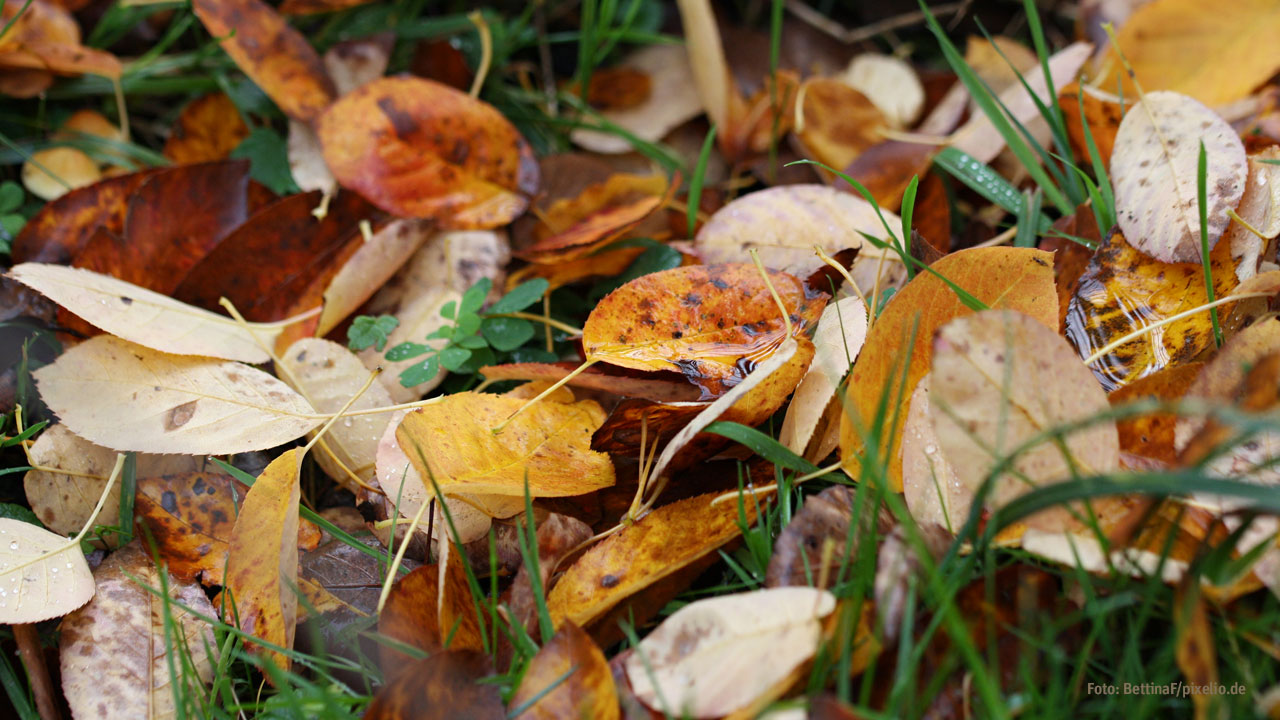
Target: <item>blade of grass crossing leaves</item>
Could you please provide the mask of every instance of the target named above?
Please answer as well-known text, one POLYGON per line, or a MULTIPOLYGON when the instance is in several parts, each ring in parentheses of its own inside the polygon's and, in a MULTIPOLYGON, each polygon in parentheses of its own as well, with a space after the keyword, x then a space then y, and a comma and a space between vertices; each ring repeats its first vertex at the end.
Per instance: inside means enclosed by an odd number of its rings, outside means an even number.
POLYGON ((919 179, 919 175, 914 175, 908 185, 904 192, 901 207, 902 233, 902 238, 908 242, 912 235, 912 221, 916 197, 918 189, 919 179))
POLYGON ((526 472, 525 485, 525 523, 519 534, 522 554, 537 607, 540 634, 544 645, 550 641, 555 631, 550 617, 540 573, 538 547, 530 492, 526 472))
POLYGON ((23 685, 10 661, 8 653, 0 654, 0 683, 4 688, 14 711, 21 720, 41 720, 39 715, 31 704, 23 685))
POLYGON ((1042 197, 1042 190, 1038 187, 1034 192, 1028 191, 1024 192, 1022 210, 1019 214, 1018 219, 1017 232, 1014 242, 1015 247, 1034 247, 1037 239, 1037 229, 1033 219, 1040 216, 1042 197))
POLYGON ((690 180, 689 191, 686 199, 687 207, 687 231, 689 239, 694 237, 706 171, 718 128, 712 124, 703 142, 695 168, 690 180))
MULTIPOLYGON (((1209 256, 1210 251, 1208 236, 1207 201, 1207 154, 1203 139, 1199 146, 1197 174, 1197 190, 1201 252, 1201 258, 1208 302, 1212 303, 1216 300, 1209 256)), ((1210 308, 1210 315, 1217 347, 1221 347, 1223 343, 1223 338, 1216 306, 1210 308)))
MULTIPOLYGON (((959 149, 948 147, 941 150, 934 158, 935 164, 989 201, 1016 215, 1022 212, 1022 196, 1017 189, 994 170, 959 149)), ((1037 229, 1041 232, 1046 232, 1053 223, 1042 214, 1037 220, 1037 229)))

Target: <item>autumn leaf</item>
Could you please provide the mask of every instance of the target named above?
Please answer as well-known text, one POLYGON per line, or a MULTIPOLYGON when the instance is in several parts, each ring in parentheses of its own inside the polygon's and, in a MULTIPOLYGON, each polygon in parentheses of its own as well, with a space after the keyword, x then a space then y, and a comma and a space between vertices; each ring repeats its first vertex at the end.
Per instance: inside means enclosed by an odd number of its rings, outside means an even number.
MULTIPOLYGON (((1176 463, 1178 454, 1175 445, 1175 427, 1178 416, 1171 412, 1153 412, 1140 415, 1118 418, 1116 422, 1121 451, 1160 461, 1172 466, 1176 463)), ((1138 379, 1108 394, 1108 401, 1114 407, 1120 407, 1143 400, 1176 401, 1184 396, 1204 367, 1204 363, 1193 362, 1173 366, 1138 379)))
POLYGON ((200 96, 185 106, 178 117, 163 150, 165 157, 177 164, 199 163, 225 159, 249 134, 249 130, 232 99, 224 93, 218 92, 200 96))
POLYGON ((318 336, 325 335, 369 299, 409 261, 423 244, 431 238, 433 229, 428 222, 416 220, 395 220, 382 227, 357 249, 332 278, 324 292, 324 306, 316 331, 318 336))
MULTIPOLYGON (((448 650, 480 650, 483 644, 469 586, 461 563, 465 562, 450 544, 445 552, 450 553, 449 564, 444 570, 444 584, 440 583, 441 569, 436 563, 419 567, 396 581, 378 618, 378 634, 433 655, 448 650)), ((389 645, 381 645, 380 650, 381 662, 389 677, 396 677, 413 658, 389 645)))
POLYGON ((355 190, 382 209, 399 216, 435 219, 443 229, 484 229, 504 225, 523 212, 538 186, 538 169, 528 145, 513 126, 491 106, 444 85, 422 79, 403 77, 378 79, 337 100, 317 121, 316 126, 328 165, 341 185, 355 190), (452 128, 450 135, 440 134, 442 128, 452 128))
POLYGON ((1243 195, 1236 210, 1241 219, 1260 234, 1256 234, 1238 222, 1230 223, 1223 237, 1230 245, 1238 279, 1242 282, 1256 276, 1267 246, 1280 232, 1280 167, 1272 163, 1280 158, 1280 148, 1270 147, 1257 154, 1250 156, 1248 162, 1248 175, 1243 195))
POLYGON ((850 165, 863 152, 881 140, 881 132, 888 127, 888 122, 881 110, 865 95, 854 87, 838 79, 822 78, 810 78, 799 88, 797 115, 800 119, 795 128, 795 136, 806 151, 805 156, 840 170, 850 165))
POLYGON ((148 169, 102 180, 86 187, 74 190, 45 205, 26 223, 13 241, 12 256, 15 263, 30 262, 44 262, 62 264, 70 262, 99 227, 117 235, 122 233, 129 199, 158 170, 148 169))
MULTIPOLYGON (((672 130, 701 113, 702 105, 693 82, 688 56, 684 48, 677 45, 654 44, 643 47, 619 61, 614 70, 636 72, 648 80, 650 91, 638 104, 612 109, 604 109, 601 113, 603 119, 647 142, 659 141, 672 130)), ((593 152, 613 154, 631 152, 634 146, 615 132, 585 128, 573 130, 569 137, 575 144, 593 152)))
POLYGON ((613 679, 603 653, 583 630, 572 622, 566 622, 547 644, 543 646, 530 662, 519 686, 509 702, 511 708, 527 708, 514 717, 532 720, 550 720, 558 718, 594 718, 600 720, 615 720, 620 717, 617 695, 613 679))
MULTIPOLYGON (((891 488, 902 490, 902 462, 898 445, 910 392, 928 370, 932 358, 928 338, 947 321, 972 312, 946 283, 932 273, 921 273, 897 293, 876 319, 850 376, 846 398, 851 407, 842 421, 840 447, 845 470, 857 478, 864 433, 881 426, 879 454, 887 461, 891 488), (882 392, 889 390, 889 402, 882 426, 876 420, 882 392)), ((1030 314, 1047 327, 1057 326, 1057 305, 1050 254, 1036 250, 1013 248, 982 248, 954 252, 935 263, 932 269, 990 307, 1013 309, 1030 314)))
POLYGON ((109 336, 99 336, 77 345, 34 374, 43 400, 56 412, 71 431, 91 442, 116 450, 165 453, 227 453, 272 447, 304 435, 324 419, 284 383, 250 366, 234 362, 165 354, 109 336))
POLYGON ((506 720, 506 715, 496 685, 479 682, 491 673, 490 661, 485 655, 472 651, 450 651, 438 653, 405 666, 398 678, 382 687, 364 713, 365 720, 401 720, 408 717, 417 720, 451 720, 461 717, 477 720, 506 720))
POLYGON ((552 204, 542 215, 543 222, 535 231, 535 243, 514 253, 517 257, 539 264, 550 264, 576 260, 624 236, 646 218, 666 205, 680 184, 679 177, 668 179, 661 175, 637 175, 620 173, 610 177, 606 182, 588 187, 577 197, 560 200, 552 204))
POLYGON ((816 350, 813 362, 798 387, 784 419, 779 438, 782 443, 797 454, 804 455, 825 410, 862 347, 867 331, 867 312, 865 304, 855 296, 837 301, 824 309, 813 338, 816 350))
POLYGON ((211 625, 192 613, 214 617, 214 609, 199 585, 167 578, 168 603, 154 599, 152 592, 162 593, 160 571, 138 540, 109 556, 93 573, 97 591, 91 602, 67 616, 61 626, 59 652, 64 693, 75 717, 102 716, 168 718, 176 715, 174 686, 169 664, 171 648, 176 644, 188 650, 190 671, 181 671, 177 681, 207 686, 213 677, 218 648, 211 625))
MULTIPOLYGON (((596 364, 569 378, 566 384, 570 387, 578 387, 607 392, 623 397, 640 398, 656 402, 677 402, 698 400, 700 393, 699 389, 675 373, 654 372, 650 373, 634 371, 607 364, 596 364)), ((488 380, 517 380, 554 382, 568 377, 580 364, 568 362, 551 363, 515 363, 487 366, 480 369, 480 373, 488 380)))
POLYGON ((890 529, 893 518, 883 511, 872 517, 864 511, 860 518, 858 527, 851 536, 850 529, 855 513, 855 491, 845 485, 834 485, 806 498, 804 503, 776 540, 765 578, 764 587, 801 586, 831 587, 841 566, 857 555, 859 545, 872 539, 872 530, 881 536, 890 529), (852 545, 845 545, 851 539, 852 545), (826 585, 819 585, 825 579, 826 585))
POLYGON ((614 467, 607 455, 589 450, 591 433, 604 421, 604 411, 592 399, 572 403, 540 402, 527 407, 498 433, 491 431, 526 406, 526 400, 471 392, 454 394, 407 414, 400 426, 396 436, 421 478, 432 478, 443 493, 483 493, 524 497, 527 480, 528 493, 535 497, 577 495, 614 484, 614 467))
POLYGON ((957 534, 968 520, 973 493, 969 487, 959 481, 955 469, 941 450, 933 418, 936 412, 931 403, 931 376, 927 373, 917 384, 911 398, 902 432, 902 476, 904 500, 912 517, 919 523, 937 525, 957 534))
POLYGON ((0 622, 7 624, 33 623, 64 615, 84 605, 93 597, 95 590, 94 580, 77 539, 64 537, 27 522, 6 517, 0 519, 0 622))

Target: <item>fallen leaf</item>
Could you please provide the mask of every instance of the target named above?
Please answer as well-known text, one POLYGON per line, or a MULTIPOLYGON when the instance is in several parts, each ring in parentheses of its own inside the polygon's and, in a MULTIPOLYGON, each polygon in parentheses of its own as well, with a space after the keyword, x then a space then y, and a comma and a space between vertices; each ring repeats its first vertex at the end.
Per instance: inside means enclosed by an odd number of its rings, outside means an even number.
POLYGON ((1268 162, 1280 159, 1280 148, 1272 146, 1249 158, 1249 168, 1244 193, 1236 209, 1238 215, 1262 236, 1257 235, 1238 222, 1231 223, 1225 232, 1224 238, 1231 247, 1237 278, 1242 282, 1257 275, 1259 262, 1263 259, 1264 251, 1280 232, 1280 167, 1268 162))
POLYGON ((74 717, 99 716, 169 718, 177 716, 170 654, 176 645, 189 652, 178 672, 178 682, 186 684, 189 690, 206 688, 212 680, 218 650, 211 624, 191 613, 214 617, 214 609, 200 586, 167 578, 167 594, 172 603, 157 601, 151 593, 164 593, 158 569, 138 540, 108 557, 93 574, 97 592, 90 602, 64 619, 60 628, 59 653, 64 693, 74 717))
MULTIPOLYGON (((678 370, 699 384, 731 384, 746 375, 750 368, 773 352, 784 339, 785 328, 777 306, 759 271, 752 264, 740 264, 682 267, 641 276, 610 293, 593 309, 583 329, 583 344, 586 358, 637 370, 678 370)), ((801 332, 809 324, 815 322, 825 303, 826 295, 806 289, 797 279, 783 273, 770 272, 770 280, 793 319, 793 332, 801 332)))
POLYGON ((507 224, 525 210, 538 185, 538 166, 528 145, 509 121, 491 106, 444 85, 415 77, 380 78, 340 98, 316 122, 326 162, 341 185, 354 190, 387 212, 400 216, 435 219, 443 229, 487 229, 507 224), (441 128, 454 128, 442 135, 441 128))
POLYGON ((129 199, 157 170, 149 169, 112 178, 108 178, 89 186, 72 191, 45 205, 31 217, 14 239, 11 253, 15 264, 25 262, 43 262, 65 264, 71 261, 98 228, 102 227, 115 234, 122 234, 129 199))
POLYGON ((959 481, 955 470, 942 451, 934 425, 933 417, 936 412, 930 405, 930 375, 926 374, 917 384, 913 393, 902 432, 902 476, 904 500, 912 517, 921 525, 937 525, 957 534, 968 520, 973 494, 972 489, 959 481))
MULTIPOLYGON (((1206 104, 1221 105, 1243 98, 1270 78, 1280 67, 1280 54, 1268 39, 1280 26, 1280 10, 1265 0, 1228 0, 1218 3, 1206 4, 1190 0, 1164 0, 1140 6, 1119 29, 1116 46, 1124 53, 1145 91, 1171 90, 1189 95, 1206 104)), ((1101 87, 1113 88, 1122 83, 1125 98, 1137 97, 1134 84, 1116 58, 1116 47, 1109 50, 1107 71, 1099 80, 1101 87)))
POLYGON ((377 292, 417 251, 433 234, 429 223, 417 220, 395 220, 382 227, 357 249, 332 279, 324 293, 324 306, 316 332, 319 337, 327 334, 377 292))
MULTIPOLYGON (((688 63, 686 76, 691 78, 702 108, 713 126, 726 130, 730 127, 731 103, 740 97, 729 70, 714 12, 709 0, 678 0, 677 4, 685 37, 685 48, 688 54, 688 63)), ((722 135, 720 141, 722 148, 724 140, 722 135)))
POLYGON ((840 568, 856 556, 861 543, 884 534, 892 527, 892 517, 884 512, 871 513, 871 499, 862 500, 857 531, 851 535, 850 530, 857 501, 854 490, 844 485, 834 485, 806 498, 804 503, 778 537, 765 576, 764 587, 801 586, 817 586, 825 578, 827 588, 834 584, 840 568), (825 545, 832 545, 829 552, 825 545))
MULTIPOLYGON (((864 186, 883 210, 897 212, 900 208, 904 193, 912 178, 925 175, 931 164, 936 148, 928 145, 897 140, 882 140, 862 151, 851 164, 843 169, 845 173, 864 186)), ((842 189, 848 186, 843 179, 838 179, 836 185, 842 189)), ((891 215, 885 218, 892 223, 891 215)))
MULTIPOLYGON (((1197 587, 1200 583, 1185 580, 1180 584, 1173 600, 1173 624, 1175 631, 1175 657, 1177 665, 1189 684, 1199 689, 1218 686, 1219 676, 1213 629, 1210 623, 1204 596, 1197 587)), ((1197 720, 1207 720, 1215 715, 1214 709, 1219 705, 1211 694, 1203 692, 1192 692, 1192 700, 1197 720)))
MULTIPOLYGON (((1059 326, 1064 334, 1071 299, 1077 294, 1090 260, 1094 255, 1094 251, 1071 239, 1050 235, 1041 240, 1038 248, 1054 253, 1054 272, 1059 304, 1059 326)), ((1080 206, 1075 212, 1056 221, 1051 228, 1059 233, 1090 241, 1098 247, 1104 244, 1097 225, 1097 220, 1089 207, 1080 206)))
POLYGON ((879 548, 873 587, 874 604, 885 642, 891 642, 898 637, 908 602, 914 601, 916 594, 912 592, 913 588, 928 581, 930 572, 943 557, 951 545, 953 532, 937 524, 921 523, 913 530, 919 539, 919 545, 909 541, 903 525, 896 525, 886 535, 879 548), (922 555, 930 558, 927 566, 923 561, 922 555))
MULTIPOLYGON (((94 444, 74 434, 64 424, 56 424, 43 431, 29 449, 31 461, 42 468, 27 471, 23 483, 27 499, 36 515, 45 526, 56 533, 69 535, 78 532, 90 518, 101 496, 116 460, 116 452, 94 444)), ((203 464, 200 459, 192 456, 137 454, 135 472, 137 478, 196 470, 203 464)), ((121 483, 115 483, 95 522, 107 527, 119 525, 121 483)), ((108 541, 119 540, 119 535, 107 534, 108 541)))
POLYGON ((42 399, 54 410, 71 431, 91 442, 121 451, 193 454, 221 454, 273 447, 303 435, 324 419, 285 384, 255 368, 234 362, 165 354, 104 334, 77 345, 34 374, 42 399))
POLYGON ((56 534, 30 523, 10 518, 0 518, 0 622, 7 624, 34 623, 65 615, 87 603, 95 595, 94 579, 77 541, 56 534))
POLYGON ((616 688, 607 662, 601 650, 583 630, 572 622, 566 622, 530 661, 519 685, 509 703, 510 708, 528 708, 513 717, 530 719, 589 718, 600 720, 618 720, 620 713, 616 688))
MULTIPOLYGON (((1024 79, 1039 66, 1039 58, 1033 50, 1021 42, 1005 36, 999 35, 988 37, 970 35, 967 40, 964 60, 973 68, 975 72, 997 95, 1019 84, 1018 74, 1022 74, 1024 79)), ((1065 84, 1062 78, 1053 73, 1055 85, 1065 84)))
MULTIPOLYGON (((1092 256, 1068 305, 1064 332, 1084 358, 1131 332, 1207 303, 1203 270, 1198 257, 1192 263, 1168 263, 1152 259, 1131 246, 1121 233, 1112 233, 1092 256)), ((1191 360, 1214 343, 1211 316, 1205 311, 1174 321, 1119 346, 1089 365, 1104 388, 1110 391, 1153 372, 1191 360)), ((1222 243, 1209 254, 1216 298, 1223 298, 1235 288, 1236 280, 1228 244, 1222 243)))
POLYGON ((397 432, 398 440, 421 477, 434 479, 441 492, 494 494, 524 497, 526 488, 533 497, 551 497, 582 494, 614 484, 614 467, 607 455, 590 450, 590 436, 606 418, 604 412, 595 401, 584 400, 573 403, 539 402, 525 409, 526 400, 471 392, 452 394, 406 415, 397 432), (523 411, 496 434, 492 430, 524 407, 523 411))
MULTIPOLYGON (((594 532, 588 525, 580 520, 557 513, 550 513, 537 527, 535 537, 540 585, 544 590, 550 586, 552 578, 562 560, 593 537, 594 532)), ((507 604, 510 610, 510 621, 513 626, 522 626, 531 637, 538 637, 538 598, 534 592, 528 564, 522 563, 510 588, 507 604)))
MULTIPOLYGON (((1035 318, 1010 310, 993 310, 955 319, 942 326, 934 336, 930 398, 933 423, 940 447, 960 482, 973 496, 1011 451, 1022 449, 1006 471, 996 475, 985 503, 993 511, 1034 488, 1080 476, 1086 477, 1111 472, 1119 468, 1119 445, 1114 421, 1099 421, 1063 434, 1057 441, 1046 436, 1048 431, 1090 419, 1109 409, 1105 394, 1063 338, 1035 318)), ((1028 526, 1049 531, 1067 529, 1073 524, 1072 513, 1065 508, 1057 508, 1028 517, 1028 526)))
POLYGON ((652 214, 666 205, 680 184, 678 177, 668 179, 661 175, 620 173, 612 176, 605 182, 586 188, 580 195, 555 202, 541 215, 542 222, 535 230, 535 243, 514 253, 517 257, 537 264, 556 264, 581 258, 621 238, 652 214))
POLYGON ((338 96, 349 93, 383 76, 386 71, 394 45, 395 37, 391 32, 385 32, 363 38, 336 43, 326 51, 323 57, 323 63, 336 88, 338 96))
POLYGON ((550 291, 595 277, 616 277, 632 266, 633 262, 648 249, 638 245, 615 249, 603 248, 598 252, 562 263, 544 264, 530 264, 513 272, 507 276, 507 291, 526 281, 541 277, 548 281, 550 291))
POLYGON ((186 105, 179 115, 163 148, 163 155, 177 165, 208 162, 226 159, 230 154, 249 134, 249 129, 235 104, 225 93, 217 92, 202 95, 186 105))
POLYGON ((70 191, 90 185, 101 179, 101 172, 96 162, 81 150, 71 147, 53 147, 32 153, 30 157, 22 166, 22 181, 27 190, 44 200, 54 200, 70 191))
POLYGON ((811 440, 827 405, 835 395, 838 386, 857 357, 867 334, 867 312, 865 304, 857 297, 847 297, 827 306, 818 323, 813 339, 816 350, 813 362, 799 385, 787 410, 779 437, 780 442, 795 453, 803 455, 811 440))
POLYGON ((189 305, 136 285, 88 270, 48 264, 25 263, 11 268, 9 276, 38 291, 61 306, 96 326, 121 338, 152 349, 179 355, 191 355, 241 361, 252 364, 264 363, 271 358, 266 350, 280 333, 282 328, 258 324, 241 325, 231 318, 189 305))
POLYGON ((449 651, 435 654, 406 666, 397 679, 381 688, 365 711, 364 720, 451 720, 461 717, 477 720, 506 720, 506 715, 496 685, 480 681, 492 673, 488 657, 478 652, 466 651, 449 651))
POLYGON ((1091 163, 1083 121, 1087 123, 1103 167, 1109 169, 1117 132, 1124 115, 1124 105, 1119 98, 1087 84, 1072 83, 1059 90, 1058 99, 1070 144, 1077 158, 1084 163, 1091 163), (1083 98, 1084 120, 1081 117, 1081 102, 1083 98))
POLYGON ((835 598, 827 591, 810 588, 784 587, 703 599, 679 609, 640 642, 627 664, 627 676, 636 695, 651 708, 695 718, 721 717, 749 703, 755 694, 771 685, 817 653, 821 630, 821 619, 835 609, 835 598))
MULTIPOLYGON (((895 294, 877 318, 849 377, 847 399, 850 408, 841 421, 840 454, 846 470, 852 477, 858 477, 865 432, 880 426, 879 457, 887 458, 891 489, 902 490, 902 460, 897 445, 907 412, 895 412, 895 408, 907 402, 916 384, 929 368, 932 352, 928 341, 934 331, 953 318, 971 313, 950 287, 932 273, 922 273, 895 294), (890 393, 885 424, 876 420, 882 392, 888 387, 890 393)), ((1057 301, 1053 281, 1051 255, 1039 250, 995 247, 969 249, 950 254, 935 263, 933 269, 988 306, 1027 312, 1051 329, 1057 326, 1057 301)))
POLYGON ((1214 248, 1229 223, 1227 211, 1236 207, 1244 193, 1248 171, 1244 147, 1235 131, 1218 114, 1191 98, 1171 91, 1150 92, 1127 112, 1117 134, 1109 172, 1114 186, 1117 222, 1122 233, 1136 249, 1162 262, 1201 262, 1201 227, 1198 215, 1197 169, 1200 143, 1204 144, 1207 159, 1206 196, 1209 247, 1214 248))
MULTIPOLYGON (((823 265, 814 252, 815 244, 831 255, 847 248, 858 248, 858 257, 850 271, 855 281, 866 293, 870 291, 882 271, 884 283, 894 284, 906 274, 893 250, 876 248, 862 238, 862 231, 880 239, 885 237, 885 229, 872 205, 860 197, 820 185, 790 185, 771 188, 745 195, 721 208, 703 226, 695 239, 696 247, 707 263, 750 262, 749 250, 757 249, 764 266, 804 278, 823 265)), ((901 221, 895 214, 882 211, 885 220, 895 233, 900 232, 901 221)))
MULTIPOLYGON (((1178 417, 1174 412, 1156 412, 1120 418, 1116 422, 1121 451, 1166 463, 1172 466, 1176 463, 1178 454, 1175 448, 1175 428, 1178 417)), ((1203 363, 1194 362, 1173 366, 1138 379, 1112 392, 1107 398, 1112 407, 1120 407, 1143 400, 1175 401, 1183 397, 1204 367, 1203 363)))
MULTIPOLYGON (((122 74, 122 65, 116 57, 104 51, 82 45, 80 29, 69 10, 57 3, 36 2, 7 2, 0 6, 0 19, 4 24, 5 36, 0 44, 0 65, 5 75, 25 73, 71 75, 86 73, 99 75, 117 80, 122 74)), ((40 80, 34 80, 34 87, 48 86, 40 80)), ((33 82, 29 76, 21 85, 33 82)))
MULTIPOLYGON (((701 393, 699 389, 676 373, 650 372, 633 371, 606 364, 598 364, 589 367, 567 381, 567 386, 608 392, 623 397, 631 397, 666 403, 698 400, 701 393)), ((482 367, 480 371, 486 380, 560 381, 578 368, 579 364, 570 362, 551 363, 515 363, 482 367)))
POLYGON ((925 99, 925 92, 915 71, 910 64, 897 57, 873 53, 863 53, 854 58, 840 78, 843 82, 860 92, 878 108, 891 127, 901 129, 913 125, 923 110, 925 99))
MULTIPOLYGON (((287 650, 292 649, 296 629, 298 598, 298 552, 296 542, 299 524, 298 506, 300 497, 299 477, 301 454, 296 448, 279 455, 259 476, 245 497, 230 538, 226 569, 225 586, 231 597, 224 613, 224 620, 237 626, 248 635, 287 650)), ((262 654, 266 660, 287 671, 291 663, 290 657, 278 651, 248 643, 262 654)))
MULTIPOLYGON (((585 627, 631 596, 688 567, 694 566, 740 534, 739 504, 731 501, 711 505, 716 495, 706 494, 675 502, 655 509, 647 515, 588 550, 566 570, 547 596, 547 605, 552 621, 558 626, 566 619, 585 627)), ((755 521, 756 503, 748 499, 743 505, 747 527, 755 521)))
POLYGON ((216 39, 227 54, 289 117, 306 122, 313 122, 334 101, 335 89, 318 56, 308 41, 272 8, 259 0, 194 0, 192 8, 212 37, 216 39))
MULTIPOLYGON (((448 567, 444 568, 444 585, 440 582, 441 568, 435 564, 419 567, 396 581, 378 618, 378 634, 433 655, 448 650, 480 650, 483 644, 480 629, 466 575, 461 565, 462 560, 451 543, 447 551, 450 555, 448 567)), ((380 662, 390 678, 396 676, 412 658, 389 645, 380 645, 380 662)))
POLYGON ((842 79, 810 78, 800 86, 797 96, 797 121, 794 128, 794 136, 803 148, 803 155, 835 168, 846 168, 863 152, 882 140, 882 131, 888 127, 888 122, 882 112, 867 96, 842 79))
MULTIPOLYGON (((606 109, 600 114, 609 124, 622 128, 645 142, 658 142, 672 130, 701 113, 702 105, 693 82, 693 75, 685 49, 678 45, 652 44, 639 49, 621 60, 614 70, 638 72, 648 79, 650 87, 655 89, 640 104, 614 109, 606 109)), ((577 145, 593 152, 612 154, 632 152, 634 148, 630 141, 614 132, 579 127, 571 132, 570 139, 577 145)))

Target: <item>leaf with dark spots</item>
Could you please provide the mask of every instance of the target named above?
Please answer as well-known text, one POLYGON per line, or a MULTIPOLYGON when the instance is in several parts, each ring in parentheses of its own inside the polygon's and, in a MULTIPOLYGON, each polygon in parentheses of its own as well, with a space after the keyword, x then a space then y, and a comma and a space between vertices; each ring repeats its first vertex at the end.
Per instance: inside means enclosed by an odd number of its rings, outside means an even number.
MULTIPOLYGON (((557 513, 552 513, 537 527, 536 538, 541 588, 549 587, 552 574, 565 556, 593 535, 591 528, 580 520, 557 513)), ((522 625, 531 637, 537 637, 537 606, 527 565, 522 565, 510 589, 509 602, 513 625, 522 625)))
POLYGON ((669 179, 661 175, 616 174, 603 183, 588 187, 577 197, 557 201, 544 212, 542 224, 535 229, 535 243, 514 253, 519 257, 534 263, 549 264, 578 259, 616 240, 631 235, 631 231, 648 217, 666 205, 680 185, 679 176, 669 179))
POLYGON ((200 96, 185 106, 174 125, 163 150, 165 156, 178 165, 224 160, 249 134, 249 130, 231 98, 224 93, 218 92, 200 96))
POLYGON ((486 229, 506 224, 523 212, 538 185, 538 168, 528 144, 510 122, 493 107, 445 85, 417 78, 400 77, 378 79, 337 100, 317 121, 317 131, 329 166, 340 185, 357 191, 375 205, 397 216, 435 219, 445 229, 486 229))
POLYGON ((295 309, 297 301, 317 278, 335 273, 347 245, 361 242, 358 232, 359 221, 372 218, 377 211, 353 193, 342 193, 332 200, 324 219, 317 219, 311 212, 322 202, 319 191, 286 197, 262 209, 231 233, 188 272, 173 292, 175 299, 220 312, 219 298, 227 297, 242 315, 252 321, 271 321, 284 319, 295 309))
POLYGON ((397 678, 379 690, 365 712, 364 720, 454 720, 459 717, 474 720, 506 720, 497 685, 480 681, 492 673, 489 659, 480 653, 460 650, 436 653, 425 659, 406 664, 397 678))
POLYGON ((25 262, 68 263, 79 254, 80 250, 99 226, 117 235, 123 232, 129 200, 141 185, 160 170, 148 169, 132 173, 105 179, 94 184, 67 192, 41 208, 24 226, 14 239, 12 253, 14 264, 25 262))

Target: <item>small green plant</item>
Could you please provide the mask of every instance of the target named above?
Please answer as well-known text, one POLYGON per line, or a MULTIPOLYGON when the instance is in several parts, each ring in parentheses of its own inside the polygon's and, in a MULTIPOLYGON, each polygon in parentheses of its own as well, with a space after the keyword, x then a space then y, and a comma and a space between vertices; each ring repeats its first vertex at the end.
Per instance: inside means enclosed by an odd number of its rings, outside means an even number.
POLYGON ((19 212, 24 200, 24 192, 20 185, 12 181, 5 181, 0 184, 0 254, 9 254, 12 240, 25 224, 26 220, 19 212))
POLYGON ((373 346, 379 353, 383 351, 388 341, 388 336, 399 324, 399 320, 392 315, 384 315, 376 317, 362 315, 355 318, 348 331, 348 347, 354 351, 361 351, 373 346))

